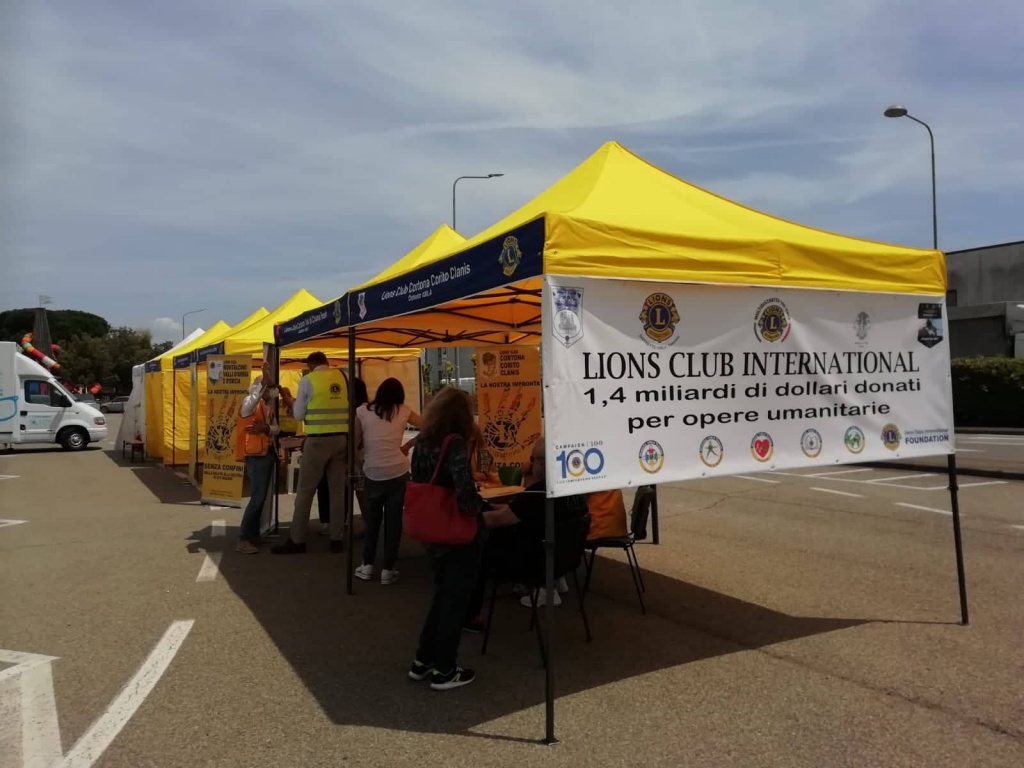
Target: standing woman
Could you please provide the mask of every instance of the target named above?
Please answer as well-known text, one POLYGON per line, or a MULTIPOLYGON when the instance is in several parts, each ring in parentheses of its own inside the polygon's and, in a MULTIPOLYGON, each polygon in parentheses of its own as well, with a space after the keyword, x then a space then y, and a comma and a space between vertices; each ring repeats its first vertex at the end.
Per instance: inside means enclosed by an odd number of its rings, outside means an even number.
MULTIPOLYGON (((482 551, 483 503, 473 478, 468 444, 474 435, 474 421, 470 396, 465 391, 444 387, 434 398, 426 410, 411 464, 411 481, 425 484, 433 482, 454 490, 461 513, 478 521, 478 535, 471 543, 463 545, 428 546, 433 573, 434 593, 421 631, 418 650, 408 674, 413 680, 429 679, 434 690, 449 690, 469 684, 476 678, 473 671, 457 666, 457 656, 463 626, 473 595, 480 566, 482 551)), ((487 514, 500 514, 509 510, 504 507, 487 514)))
MULTIPOLYGON (((330 497, 327 477, 325 476, 319 484, 316 493, 318 504, 318 511, 322 535, 328 535, 330 526, 330 497)), ((367 504, 362 475, 360 453, 357 448, 355 466, 355 493, 361 511, 366 512, 367 504)), ((353 389, 355 397, 355 406, 356 410, 369 401, 367 384, 360 378, 356 377, 353 380, 353 389)))
POLYGON ((373 401, 359 407, 356 412, 355 433, 355 446, 362 449, 365 492, 368 504, 363 510, 366 527, 362 564, 355 570, 355 576, 363 580, 371 580, 374 574, 377 546, 382 522, 385 530, 385 543, 380 565, 381 582, 385 585, 394 584, 400 575, 395 568, 402 532, 402 520, 406 482, 409 478, 409 451, 416 439, 403 443, 404 433, 408 426, 419 428, 422 423, 421 417, 406 405, 404 387, 398 379, 388 378, 381 383, 373 401))

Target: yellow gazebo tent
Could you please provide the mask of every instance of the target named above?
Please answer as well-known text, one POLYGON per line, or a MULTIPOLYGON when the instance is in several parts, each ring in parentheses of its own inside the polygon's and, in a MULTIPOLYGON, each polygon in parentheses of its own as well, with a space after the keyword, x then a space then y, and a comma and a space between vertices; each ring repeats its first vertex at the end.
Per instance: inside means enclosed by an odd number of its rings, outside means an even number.
POLYGON ((223 322, 219 323, 185 349, 177 350, 171 360, 172 367, 165 382, 163 400, 164 442, 162 456, 165 465, 174 465, 187 461, 188 456, 191 415, 191 394, 192 384, 189 370, 196 353, 219 341, 236 329, 242 329, 270 314, 265 308, 261 307, 234 326, 229 326, 223 322))
POLYGON ((163 458, 165 447, 170 448, 168 437, 165 433, 165 424, 169 424, 171 408, 171 397, 173 382, 173 360, 175 355, 186 353, 204 342, 230 328, 224 321, 220 321, 189 343, 171 350, 146 363, 144 382, 145 391, 146 451, 151 458, 163 458))

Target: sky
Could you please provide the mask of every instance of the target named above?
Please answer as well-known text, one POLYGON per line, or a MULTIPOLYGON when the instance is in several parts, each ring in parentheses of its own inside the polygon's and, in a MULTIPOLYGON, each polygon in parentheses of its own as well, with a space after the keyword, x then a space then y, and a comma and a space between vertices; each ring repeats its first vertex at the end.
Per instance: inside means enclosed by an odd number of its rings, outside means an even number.
POLYGON ((844 4, 796 0, 639 0, 635 2, 443 0, 408 4, 361 0, 174 0, 13 0, 0 6, 0 127, 0 309, 35 306, 41 293, 53 298, 52 308, 91 310, 116 324, 151 329, 157 341, 180 338, 183 312, 206 309, 188 318, 187 329, 240 320, 262 305, 271 310, 302 287, 326 302, 379 272, 451 218, 451 185, 458 175, 504 173, 501 179, 459 182, 457 228, 470 237, 545 189, 611 139, 675 175, 749 206, 811 226, 877 240, 924 247, 931 245, 930 163, 927 131, 909 120, 884 119, 884 107, 899 102, 932 126, 936 136, 940 248, 951 250, 1024 239, 1024 59, 1019 52, 1024 6, 1019 0, 850 0, 844 4))

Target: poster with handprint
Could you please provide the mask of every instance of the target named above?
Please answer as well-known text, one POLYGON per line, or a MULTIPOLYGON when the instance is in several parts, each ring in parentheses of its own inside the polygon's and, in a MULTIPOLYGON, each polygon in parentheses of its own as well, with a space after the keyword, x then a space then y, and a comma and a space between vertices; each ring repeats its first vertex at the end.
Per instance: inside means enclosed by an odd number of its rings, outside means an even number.
POLYGON ((208 368, 206 455, 203 471, 202 496, 204 502, 230 506, 240 506, 243 487, 244 463, 236 457, 236 445, 238 438, 238 415, 242 401, 249 391, 252 365, 252 357, 247 355, 211 356, 207 360, 208 368))
POLYGON ((541 406, 542 398, 539 347, 511 345, 477 349, 477 387, 480 424, 487 450, 495 469, 505 466, 519 466, 528 462, 533 445, 541 436, 542 426, 541 406))

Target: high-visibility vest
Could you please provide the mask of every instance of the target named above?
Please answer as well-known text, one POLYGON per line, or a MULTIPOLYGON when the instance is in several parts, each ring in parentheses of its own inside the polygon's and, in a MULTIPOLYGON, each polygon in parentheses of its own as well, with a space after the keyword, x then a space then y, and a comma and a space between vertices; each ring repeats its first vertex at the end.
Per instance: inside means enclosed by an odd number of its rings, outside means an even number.
POLYGON ((328 368, 323 370, 314 370, 308 374, 309 383, 312 389, 312 395, 306 409, 304 420, 304 431, 306 435, 311 435, 349 432, 349 403, 348 382, 341 370, 328 368))
POLYGON ((262 433, 254 434, 246 431, 249 426, 257 424, 269 423, 270 417, 266 404, 261 400, 253 414, 248 417, 239 417, 237 430, 236 451, 236 460, 243 461, 248 456, 265 456, 269 453, 271 446, 271 435, 262 433))

